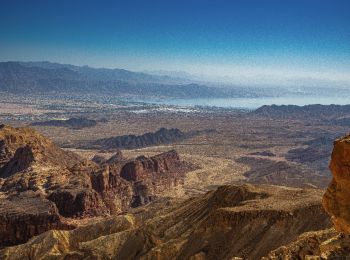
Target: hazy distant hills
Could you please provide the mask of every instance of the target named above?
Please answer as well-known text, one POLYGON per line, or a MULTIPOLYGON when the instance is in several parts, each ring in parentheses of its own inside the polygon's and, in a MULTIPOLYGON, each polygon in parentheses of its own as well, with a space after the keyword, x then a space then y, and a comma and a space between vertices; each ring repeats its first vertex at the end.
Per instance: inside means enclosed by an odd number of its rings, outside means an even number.
POLYGON ((300 106, 294 105, 265 105, 252 112, 251 114, 270 118, 285 119, 304 119, 311 118, 309 119, 330 120, 336 124, 345 124, 350 123, 349 117, 350 113, 350 105, 325 105, 315 104, 313 105, 300 106))
POLYGON ((17 93, 47 93, 51 92, 80 93, 111 93, 121 95, 144 96, 189 98, 206 97, 224 97, 235 94, 233 90, 214 88, 202 85, 191 83, 187 79, 174 78, 167 76, 149 75, 149 74, 133 72, 121 69, 100 69, 83 66, 77 66, 46 62, 0 62, 0 91, 7 91, 17 93))
POLYGON ((252 86, 230 85, 221 85, 218 83, 209 83, 199 79, 190 76, 185 73, 171 73, 166 75, 167 72, 154 72, 146 73, 134 72, 122 69, 93 68, 86 66, 76 66, 68 64, 63 64, 47 62, 0 62, 0 91, 24 94, 28 93, 35 94, 66 93, 88 94, 92 93, 97 94, 105 94, 123 97, 149 98, 147 97, 162 98, 231 98, 235 97, 246 98, 270 97, 287 96, 312 96, 319 95, 328 96, 334 93, 341 95, 348 95, 348 89, 344 87, 335 89, 331 87, 327 88, 305 87, 300 86, 296 88, 287 88, 276 86, 252 86))

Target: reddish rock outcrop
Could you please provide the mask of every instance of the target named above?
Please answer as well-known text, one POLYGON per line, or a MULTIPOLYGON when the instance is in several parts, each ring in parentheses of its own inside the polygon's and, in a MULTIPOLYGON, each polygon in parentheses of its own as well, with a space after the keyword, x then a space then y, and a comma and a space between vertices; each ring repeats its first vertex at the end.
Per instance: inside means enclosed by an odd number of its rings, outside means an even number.
POLYGON ((335 141, 330 164, 330 168, 333 178, 323 197, 323 205, 325 209, 330 216, 335 228, 306 233, 299 236, 296 240, 289 244, 276 249, 269 253, 264 259, 269 259, 273 260, 278 259, 348 259, 350 254, 350 169, 350 135, 335 141))
POLYGON ((195 167, 182 161, 181 161, 177 152, 173 150, 149 158, 142 156, 138 157, 134 160, 129 162, 124 165, 120 172, 120 176, 133 184, 134 193, 133 200, 131 204, 134 207, 149 203, 157 194, 165 190, 181 184, 183 184, 185 173, 195 167))
POLYGON ((75 227, 65 223, 59 214, 55 204, 49 201, 39 194, 29 191, 11 196, 6 199, 0 200, 0 246, 7 246, 25 242, 30 238, 51 229, 71 229, 75 227))
POLYGON ((106 158, 103 156, 99 155, 95 155, 91 160, 95 163, 98 164, 102 164, 106 162, 106 158))
POLYGON ((67 190, 63 189, 59 189, 51 193, 48 197, 50 201, 54 202, 59 210, 60 215, 67 217, 74 217, 89 216, 104 215, 109 213, 108 209, 104 204, 101 197, 95 190, 91 189, 76 190, 72 189, 67 190))
POLYGON ((110 158, 106 159, 106 157, 102 155, 98 154, 94 155, 91 160, 96 163, 99 164, 111 165, 118 164, 124 161, 125 161, 125 157, 124 159, 122 152, 120 150, 116 150, 112 156, 110 158))
POLYGON ((24 170, 30 166, 34 161, 35 160, 34 155, 33 149, 29 146, 28 145, 21 147, 17 149, 14 155, 1 169, 0 176, 4 178, 8 177, 17 172, 24 170))
MULTIPOLYGON (((104 219, 76 229, 72 231, 50 231, 43 234, 23 245, 0 250, 0 258, 8 260, 22 259, 29 254, 35 259, 44 259, 52 257, 63 259, 70 257, 77 259, 239 259, 256 260, 273 250, 296 239, 300 234, 309 231, 328 228, 330 222, 320 203, 322 191, 314 189, 306 190, 272 186, 260 186, 244 185, 242 186, 223 186, 214 191, 180 202, 171 203, 165 207, 156 203, 140 209, 134 217, 130 215, 121 215, 112 219, 104 219)), ((272 258, 276 259, 302 259, 300 258, 272 258)))
POLYGON ((324 207, 331 217, 336 229, 339 231, 350 234, 350 135, 343 138, 339 139, 334 142, 334 146, 331 159, 330 167, 333 177, 332 181, 329 186, 325 194, 323 199, 323 203, 324 207))
POLYGON ((142 156, 138 157, 134 160, 125 164, 120 173, 120 176, 129 181, 139 181, 149 177, 153 174, 160 178, 167 174, 175 173, 181 176, 186 170, 183 163, 181 162, 178 153, 173 150, 149 158, 142 156))
POLYGON ((111 165, 122 162, 124 160, 125 160, 121 151, 120 150, 116 150, 118 151, 115 151, 114 155, 109 158, 106 162, 108 165, 111 165))
POLYGON ((105 216, 111 214, 124 212, 130 208, 148 203, 159 192, 180 183, 183 179, 185 171, 190 169, 187 164, 181 162, 177 153, 173 151, 149 158, 141 157, 135 160, 125 161, 120 151, 102 163, 97 164, 89 160, 85 161, 73 153, 62 150, 49 140, 30 128, 14 128, 3 125, 0 129, 0 202, 3 207, 0 215, 3 219, 3 225, 0 230, 0 246, 25 242, 31 237, 52 228, 60 229, 69 227, 62 224, 61 219, 68 218, 77 218, 96 216, 105 216), (13 214, 15 205, 22 205, 24 209, 28 203, 30 208, 28 211, 18 208, 19 212, 13 214), (29 197, 25 195, 34 192, 40 197, 29 197), (129 176, 135 176, 134 180, 129 176))
POLYGON ((0 129, 0 176, 1 174, 1 169, 14 155, 18 148, 29 145, 31 149, 35 150, 35 154, 42 162, 68 167, 70 167, 79 162, 81 159, 79 156, 71 152, 64 151, 58 147, 49 139, 40 134, 33 129, 24 127, 25 128, 15 128, 8 126, 2 126, 0 129))
POLYGON ((131 183, 127 181, 120 177, 119 171, 110 171, 109 166, 105 166, 105 168, 95 173, 91 174, 91 178, 92 188, 98 192, 101 195, 102 199, 111 213, 119 213, 126 210, 130 207, 130 203, 133 195, 132 187, 131 183))

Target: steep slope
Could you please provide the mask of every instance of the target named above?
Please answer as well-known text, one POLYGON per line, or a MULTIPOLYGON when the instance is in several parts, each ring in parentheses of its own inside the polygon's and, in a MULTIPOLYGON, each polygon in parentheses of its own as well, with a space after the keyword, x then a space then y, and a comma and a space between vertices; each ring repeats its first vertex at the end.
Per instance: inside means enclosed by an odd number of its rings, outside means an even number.
POLYGON ((350 209, 349 205, 350 197, 350 178, 349 174, 350 170, 350 136, 346 136, 335 141, 330 166, 333 177, 332 181, 323 197, 323 205, 325 209, 330 216, 335 228, 306 233, 302 235, 296 240, 289 244, 272 251, 263 259, 348 259, 350 255, 350 241, 349 237, 350 231, 350 209))
POLYGON ((165 190, 182 184, 186 172, 194 167, 180 160, 179 155, 174 151, 167 152, 150 158, 145 157, 125 161, 120 152, 98 165, 91 161, 85 161, 75 154, 61 149, 48 139, 32 129, 28 128, 14 128, 7 126, 0 126, 0 201, 0 217, 3 221, 0 230, 0 246, 22 243, 32 236, 53 228, 71 228, 68 224, 64 224, 65 218, 83 218, 109 215, 123 212, 133 207, 147 204, 165 190), (131 179, 127 176, 143 176, 139 179, 131 179), (29 206, 24 210, 25 205, 29 206))
POLYGON ((333 178, 324 196, 323 204, 327 212, 332 216, 332 220, 337 230, 345 233, 350 234, 350 164, 350 135, 335 141, 331 159, 330 168, 332 172, 333 178))
POLYGON ((320 203, 322 191, 285 188, 274 186, 262 186, 245 185, 241 186, 223 186, 200 197, 190 199, 183 202, 168 203, 167 208, 160 204, 151 204, 134 212, 134 224, 122 225, 119 230, 112 230, 111 227, 128 218, 130 224, 130 216, 119 216, 113 220, 109 219, 71 231, 50 231, 32 239, 25 244, 0 250, 0 257, 4 259, 26 259, 27 255, 37 259, 52 256, 62 259, 69 256, 73 256, 77 259, 229 259, 236 256, 246 259, 257 259, 272 250, 292 241, 303 232, 325 228, 329 226, 329 221, 320 203), (91 233, 86 237, 87 232, 91 233))
POLYGON ((64 230, 73 228, 76 226, 66 223, 65 219, 61 217, 55 204, 47 200, 44 196, 39 193, 31 191, 27 191, 16 195, 9 195, 7 199, 1 198, 0 203, 0 219, 1 223, 0 228, 0 247, 12 245, 25 242, 30 238, 51 229, 59 229, 64 230))
MULTIPOLYGON (((43 162, 55 165, 63 165, 67 167, 70 167, 77 163, 81 160, 78 155, 73 153, 64 151, 56 146, 54 143, 37 132, 33 129, 29 128, 13 128, 9 126, 0 125, 0 168, 7 164, 10 160, 15 154, 18 148, 24 148, 25 146, 29 146, 26 151, 30 154, 30 149, 37 157, 35 161, 39 162, 43 162)), ((0 169, 0 178, 2 173, 0 169)), ((14 171, 13 169, 10 171, 14 171)))

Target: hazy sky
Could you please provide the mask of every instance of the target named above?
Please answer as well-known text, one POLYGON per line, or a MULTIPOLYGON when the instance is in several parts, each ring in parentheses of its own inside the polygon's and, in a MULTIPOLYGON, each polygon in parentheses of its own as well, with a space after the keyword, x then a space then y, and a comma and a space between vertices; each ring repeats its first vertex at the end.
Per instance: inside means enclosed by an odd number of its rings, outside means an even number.
POLYGON ((214 0, 210 1, 202 0, 160 0, 88 1, 71 1, 0 0, 0 59, 4 61, 9 60, 44 60, 97 67, 125 68, 138 71, 149 70, 166 70, 185 71, 210 77, 225 76, 234 83, 255 83, 260 84, 298 82, 306 83, 311 80, 330 81, 339 81, 350 86, 350 0, 344 0, 214 0))

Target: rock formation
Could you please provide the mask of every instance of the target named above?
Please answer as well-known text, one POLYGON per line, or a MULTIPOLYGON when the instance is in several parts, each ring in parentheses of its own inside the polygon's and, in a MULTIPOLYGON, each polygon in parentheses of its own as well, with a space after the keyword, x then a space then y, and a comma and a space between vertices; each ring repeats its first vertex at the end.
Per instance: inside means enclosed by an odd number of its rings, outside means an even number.
MULTIPOLYGON (((16 245, 0 249, 0 259, 41 259, 45 258, 66 259, 269 259, 307 259, 311 257, 320 257, 314 259, 342 259, 350 254, 349 237, 331 228, 331 222, 321 203, 323 191, 318 189, 306 189, 250 184, 221 186, 200 196, 185 200, 166 198, 137 209, 131 207, 147 204, 159 193, 183 182, 184 174, 192 166, 182 162, 175 150, 151 157, 141 156, 133 160, 125 160, 120 157, 105 161, 100 164, 74 157, 75 165, 65 163, 66 153, 35 132, 31 138, 27 129, 12 129, 5 126, 0 129, 1 142, 0 195, 0 246, 16 245), (72 225, 76 218, 99 216, 100 218, 89 218, 84 225, 72 225), (62 163, 58 157, 62 154, 62 163), (124 213, 117 216, 113 213, 124 213)), ((331 216, 337 230, 348 233, 349 209, 347 202, 349 197, 350 137, 346 137, 335 142, 331 165, 334 178, 323 199, 323 205, 331 216)))
POLYGON ((25 152, 30 153, 29 149, 35 150, 35 155, 38 156, 37 161, 40 161, 56 165, 62 165, 66 167, 70 167, 80 161, 80 157, 75 154, 70 152, 64 151, 56 146, 53 142, 41 135, 33 129, 29 128, 14 128, 7 126, 3 125, 0 128, 0 177, 2 174, 3 166, 11 160, 18 148, 22 148, 25 146, 29 146, 23 150, 17 152, 25 152))
POLYGON ((123 156, 121 150, 116 149, 118 150, 114 150, 114 155, 107 159, 104 155, 98 154, 94 155, 91 160, 97 164, 102 165, 106 165, 110 166, 115 165, 119 165, 126 160, 123 156))
POLYGON ((103 149, 107 150, 112 149, 133 149, 157 145, 174 143, 179 142, 192 137, 204 134, 208 134, 216 131, 212 129, 197 131, 184 132, 176 128, 169 129, 161 128, 155 132, 149 132, 142 135, 127 135, 105 138, 90 142, 87 142, 77 145, 82 148, 97 149, 103 149))
POLYGON ((124 160, 124 158, 122 152, 120 150, 116 150, 115 152, 114 150, 114 155, 109 158, 106 162, 109 166, 110 165, 117 164, 124 160))
POLYGON ((46 126, 65 127, 75 129, 81 129, 96 126, 98 121, 90 119, 81 117, 79 118, 71 118, 64 120, 52 120, 37 122, 32 123, 31 125, 34 126, 46 126))
POLYGON ((273 186, 262 186, 244 185, 242 186, 223 186, 202 196, 179 202, 168 203, 167 208, 161 205, 153 204, 134 212, 134 217, 127 215, 123 215, 94 222, 71 231, 49 231, 34 238, 22 245, 6 248, 0 251, 0 259, 21 259, 30 254, 34 259, 54 257, 62 259, 71 257, 75 259, 233 259, 239 257, 246 259, 258 259, 279 246, 292 242, 303 232, 327 228, 331 224, 322 208, 321 202, 322 190, 306 190, 273 186))
POLYGON ((272 118, 277 119, 296 119, 327 120, 331 120, 344 117, 349 115, 350 109, 350 105, 326 105, 315 104, 311 105, 300 106, 294 105, 265 105, 257 109, 250 114, 252 115, 262 117, 272 118))
POLYGON ((334 142, 334 146, 330 166, 333 176, 332 182, 330 184, 324 196, 323 203, 326 210, 331 216, 336 229, 347 234, 350 234, 350 136, 346 136, 346 137, 339 139, 334 142))
POLYGON ((5 199, 0 199, 0 247, 26 242, 30 238, 51 229, 71 229, 75 226, 65 223, 63 219, 59 214, 56 206, 39 193, 36 193, 32 191, 21 192, 18 196, 9 196, 5 199))
POLYGON ((95 154, 91 160, 97 164, 101 164, 105 163, 107 159, 103 156, 101 155, 96 154, 96 156, 95 154))
POLYGON ((267 255, 264 259, 347 259, 350 255, 350 240, 349 236, 350 232, 350 136, 346 136, 335 141, 330 164, 330 168, 333 178, 323 197, 323 205, 325 209, 330 216, 335 228, 310 232, 303 234, 291 243, 274 250, 267 255))
POLYGON ((120 172, 120 176, 133 184, 134 194, 132 206, 140 206, 149 203, 152 199, 154 195, 168 189, 183 183, 186 171, 193 168, 191 165, 186 165, 181 161, 177 152, 173 150, 168 152, 164 153, 148 158, 144 156, 141 156, 132 161, 126 163, 122 168, 120 172))
POLYGON ((97 216, 106 216, 123 212, 130 208, 148 203, 162 191, 183 182, 184 173, 192 168, 187 164, 182 162, 176 152, 172 151, 150 158, 142 157, 144 162, 150 162, 151 166, 145 168, 146 175, 136 167, 129 167, 140 163, 140 158, 133 160, 124 160, 120 151, 109 159, 99 164, 81 159, 78 155, 61 149, 44 136, 29 128, 14 128, 7 126, 0 126, 0 219, 3 220, 0 229, 0 246, 16 244, 25 242, 31 237, 51 229, 68 229, 74 227, 66 223, 66 218, 81 218, 97 216), (134 181, 126 176, 142 176, 142 180, 134 181))

